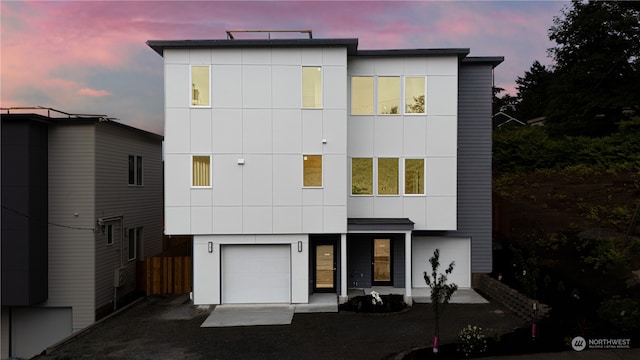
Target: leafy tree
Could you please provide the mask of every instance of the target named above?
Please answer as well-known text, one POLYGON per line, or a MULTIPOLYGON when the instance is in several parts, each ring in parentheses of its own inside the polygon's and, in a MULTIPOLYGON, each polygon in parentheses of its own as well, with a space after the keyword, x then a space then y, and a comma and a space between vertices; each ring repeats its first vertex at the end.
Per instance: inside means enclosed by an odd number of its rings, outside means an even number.
POLYGON ((574 0, 569 8, 564 9, 561 16, 554 18, 554 24, 549 31, 549 38, 558 45, 548 50, 555 61, 554 78, 550 91, 548 114, 545 124, 553 135, 578 135, 599 136, 608 135, 616 130, 618 122, 625 117, 625 109, 631 108, 638 113, 640 109, 640 20, 640 2, 574 0))
POLYGON ((511 116, 515 116, 517 105, 518 107, 518 99, 515 97, 505 93, 502 97, 497 96, 501 93, 505 91, 505 89, 500 87, 493 87, 493 102, 492 100, 493 107, 492 112, 494 115, 499 112, 503 112, 511 116))
POLYGON ((435 249, 433 256, 429 260, 432 270, 430 276, 425 270, 424 275, 425 282, 431 289, 431 295, 430 295, 432 306, 435 316, 435 332, 433 344, 433 352, 438 353, 439 331, 439 322, 440 316, 445 307, 449 302, 452 296, 458 288, 456 284, 454 283, 449 284, 447 278, 452 272, 456 262, 452 261, 444 273, 438 273, 440 265, 439 258, 440 253, 439 249, 435 249))
POLYGON ((516 79, 518 93, 517 96, 518 103, 516 117, 524 121, 535 118, 541 117, 545 114, 545 110, 549 100, 548 92, 552 81, 553 72, 536 60, 528 71, 525 72, 524 76, 516 79))

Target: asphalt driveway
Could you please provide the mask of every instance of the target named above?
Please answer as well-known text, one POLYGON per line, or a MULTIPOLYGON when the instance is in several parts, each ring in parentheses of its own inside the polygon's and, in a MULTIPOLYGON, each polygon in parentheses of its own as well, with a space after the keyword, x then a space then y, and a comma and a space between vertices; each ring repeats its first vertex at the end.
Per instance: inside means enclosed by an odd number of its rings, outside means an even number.
MULTIPOLYGON (((47 355, 41 355, 36 359, 387 359, 400 352, 427 345, 433 334, 434 317, 429 304, 416 304, 409 310, 394 314, 367 314, 346 312, 328 313, 295 314, 291 325, 211 328, 199 327, 210 312, 199 310, 181 297, 145 299, 56 348, 47 355)), ((484 327, 486 336, 495 336, 512 331, 516 327, 528 325, 497 303, 483 304, 450 304, 445 311, 441 324, 441 343, 453 342, 460 329, 468 324, 484 327)))

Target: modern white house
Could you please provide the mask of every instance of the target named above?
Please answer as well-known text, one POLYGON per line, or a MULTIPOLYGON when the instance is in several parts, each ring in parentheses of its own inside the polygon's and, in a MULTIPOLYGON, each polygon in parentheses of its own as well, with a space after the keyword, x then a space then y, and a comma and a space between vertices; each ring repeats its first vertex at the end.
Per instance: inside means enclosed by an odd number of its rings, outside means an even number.
POLYGON ((413 292, 426 286, 423 276, 435 248, 441 249, 441 263, 456 262, 451 279, 462 288, 472 288, 474 275, 492 271, 491 152, 493 69, 504 60, 500 57, 469 57, 469 49, 420 49, 358 50, 358 39, 309 39, 149 40, 146 44, 164 58, 165 90, 165 232, 169 235, 193 235, 193 295, 195 304, 254 303, 307 304, 314 293, 334 293, 345 302, 350 288, 390 287, 410 300, 413 292))
POLYGON ((57 342, 87 327, 124 304, 136 294, 139 261, 162 251, 162 136, 126 125, 102 115, 77 115, 51 109, 38 108, 3 108, 0 116, 2 140, 2 218, 1 229, 2 259, 1 358, 31 358, 57 342))

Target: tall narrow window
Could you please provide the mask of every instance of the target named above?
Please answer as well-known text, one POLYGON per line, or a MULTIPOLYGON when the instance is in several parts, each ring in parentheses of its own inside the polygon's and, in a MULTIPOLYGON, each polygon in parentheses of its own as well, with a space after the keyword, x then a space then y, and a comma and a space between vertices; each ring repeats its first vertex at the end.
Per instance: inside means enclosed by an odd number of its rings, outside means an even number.
POLYGON ((400 114, 400 77, 378 77, 378 83, 377 114, 400 114))
POLYGON ((211 159, 210 156, 192 156, 192 187, 211 187, 211 162, 210 164, 211 159))
POLYGON ((410 114, 425 114, 425 77, 406 77, 405 80, 405 113, 410 114))
POLYGON ((322 67, 302 67, 302 108, 322 108, 322 67))
POLYGON ((303 187, 322 187, 322 155, 303 155, 303 187))
POLYGON ((398 195, 398 173, 399 169, 398 164, 399 161, 398 158, 378 158, 378 195, 398 195))
POLYGON ((352 158, 352 195, 373 195, 373 158, 352 158))
POLYGON ((141 156, 128 155, 128 185, 136 185, 143 186, 143 160, 141 156))
POLYGON ((356 115, 372 115, 374 112, 374 84, 373 77, 369 76, 353 76, 351 79, 351 114, 356 115))
POLYGON ((114 241, 114 228, 112 224, 107 224, 106 227, 107 240, 106 245, 113 245, 114 241))
POLYGON ((405 159, 404 179, 404 184, 405 188, 404 190, 405 194, 416 195, 421 195, 425 194, 424 187, 425 183, 424 178, 425 171, 424 164, 424 159, 405 159))
POLYGON ((136 229, 134 228, 129 228, 128 235, 128 260, 135 260, 136 258, 136 229))
POLYGON ((140 260, 144 260, 145 259, 143 251, 144 251, 143 236, 143 227, 139 227, 137 228, 136 229, 136 245, 135 243, 136 251, 136 259, 140 260))
POLYGON ((191 66, 191 102, 192 106, 210 106, 210 70, 209 66, 191 66))

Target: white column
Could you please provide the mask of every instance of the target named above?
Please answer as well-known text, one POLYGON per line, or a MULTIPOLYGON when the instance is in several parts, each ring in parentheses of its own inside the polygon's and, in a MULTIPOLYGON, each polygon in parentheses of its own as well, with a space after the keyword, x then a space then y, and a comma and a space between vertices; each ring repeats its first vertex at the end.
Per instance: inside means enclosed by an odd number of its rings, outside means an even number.
POLYGON ((346 234, 341 234, 340 247, 340 270, 341 278, 340 285, 341 283, 340 290, 340 303, 345 303, 348 299, 347 269, 347 238, 346 234))
POLYGON ((412 247, 411 249, 412 241, 411 232, 405 232, 405 302, 408 304, 412 304, 412 299, 411 301, 412 293, 412 247))

